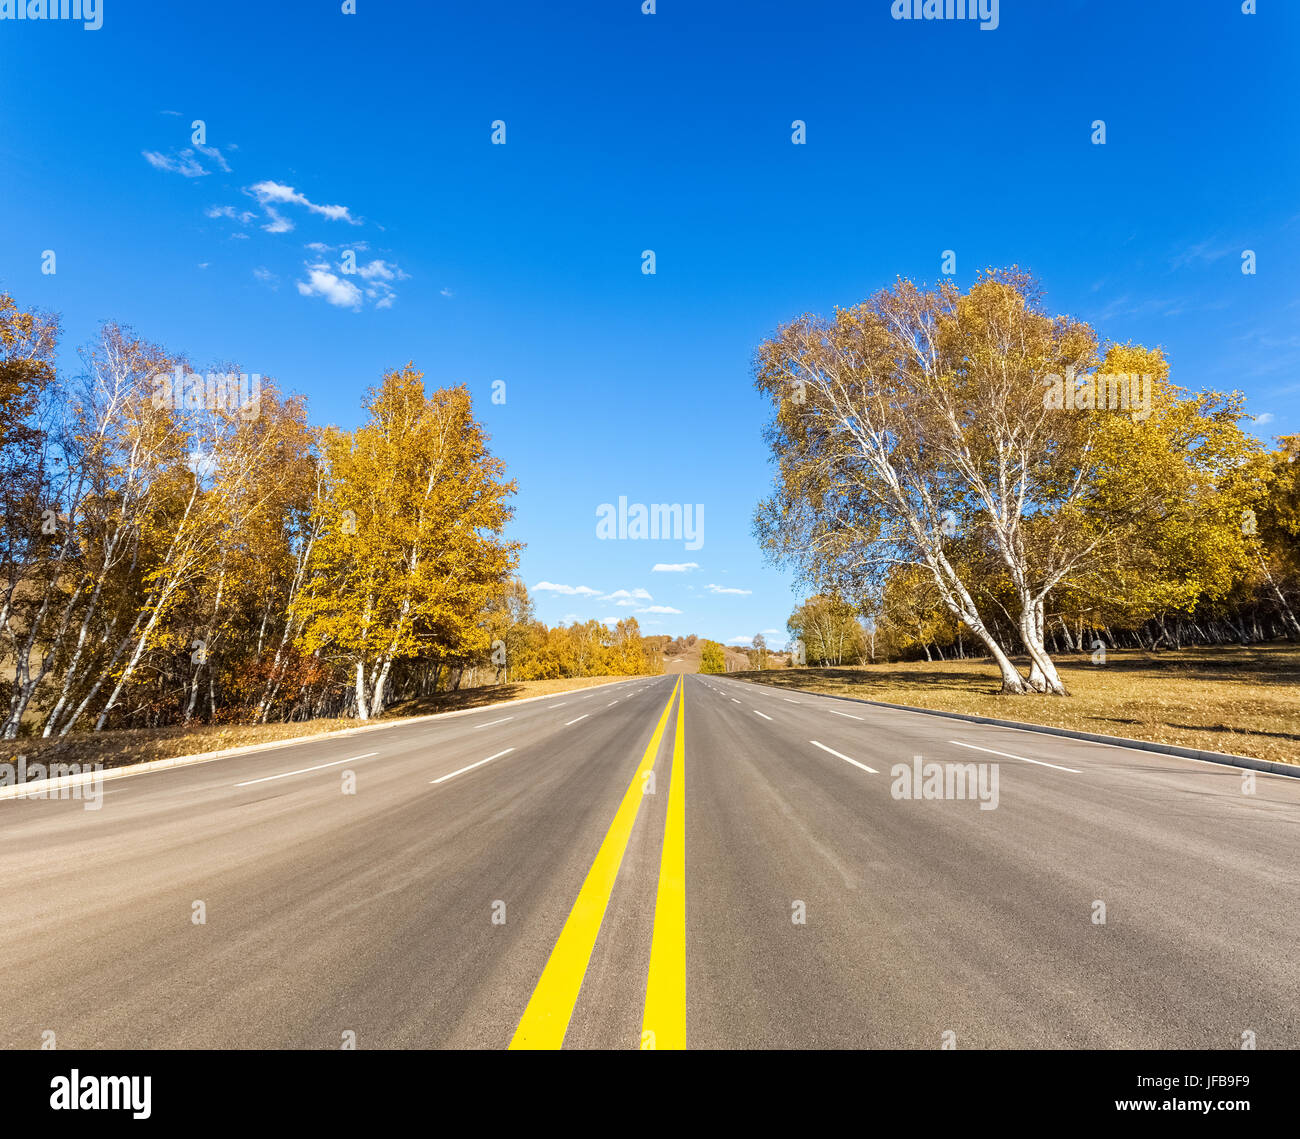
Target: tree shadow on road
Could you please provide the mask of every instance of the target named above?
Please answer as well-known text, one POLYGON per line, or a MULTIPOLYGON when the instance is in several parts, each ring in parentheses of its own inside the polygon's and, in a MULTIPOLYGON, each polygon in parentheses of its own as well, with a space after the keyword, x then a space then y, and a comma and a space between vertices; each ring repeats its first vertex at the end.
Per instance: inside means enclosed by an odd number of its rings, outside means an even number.
POLYGON ((476 708, 522 697, 526 694, 525 688, 518 684, 505 684, 440 692, 404 701, 387 709, 383 718, 388 719, 476 708))

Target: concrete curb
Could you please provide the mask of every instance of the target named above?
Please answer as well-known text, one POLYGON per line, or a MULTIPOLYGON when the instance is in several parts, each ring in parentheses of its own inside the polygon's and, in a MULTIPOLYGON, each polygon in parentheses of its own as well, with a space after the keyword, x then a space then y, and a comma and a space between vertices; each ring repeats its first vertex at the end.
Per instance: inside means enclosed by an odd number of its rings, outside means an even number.
MULTIPOLYGON (((1212 752, 1155 742, 1083 732, 1050 726, 909 706, 772 685, 763 686, 783 691, 796 691, 802 694, 878 707, 1074 739, 1212 763, 1256 770, 1292 778, 1300 778, 1300 764, 1292 765, 1224 753, 1212 752)), ((759 684, 763 682, 743 678, 745 682, 759 684)))
MULTIPOLYGON (((104 781, 281 748, 307 742, 343 737, 441 719, 462 716, 492 708, 499 708, 548 699, 554 699, 570 693, 560 692, 499 702, 466 709, 403 718, 391 721, 292 737, 285 739, 175 757, 45 779, 0 787, 0 800, 48 797, 48 792, 85 785, 97 779, 104 781)), ((570 691, 581 692, 639 679, 635 677, 624 677, 570 691)))

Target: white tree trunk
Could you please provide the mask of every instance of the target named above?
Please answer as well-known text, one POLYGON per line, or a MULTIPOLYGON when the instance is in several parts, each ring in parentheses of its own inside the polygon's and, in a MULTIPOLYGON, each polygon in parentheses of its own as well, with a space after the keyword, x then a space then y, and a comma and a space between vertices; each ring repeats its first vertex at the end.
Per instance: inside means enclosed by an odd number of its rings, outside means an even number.
POLYGON ((357 661, 355 671, 355 693, 358 718, 365 721, 370 719, 367 698, 367 691, 366 670, 364 662, 357 661))

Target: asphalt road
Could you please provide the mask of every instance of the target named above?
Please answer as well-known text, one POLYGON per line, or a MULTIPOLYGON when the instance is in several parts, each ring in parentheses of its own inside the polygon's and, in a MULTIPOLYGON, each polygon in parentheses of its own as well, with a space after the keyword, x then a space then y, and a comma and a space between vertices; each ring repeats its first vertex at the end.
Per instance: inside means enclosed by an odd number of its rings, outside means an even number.
POLYGON ((716 676, 645 679, 106 782, 99 811, 76 800, 0 801, 0 956, 7 964, 0 1014, 0 1047, 35 1048, 52 1031, 60 1048, 339 1048, 354 1032, 356 1047, 836 1048, 1240 1048, 1247 1032, 1259 1048, 1300 1048, 1300 781, 1259 773, 1249 794, 1239 769, 779 691, 716 676), (913 770, 914 757, 982 778, 983 799, 904 798, 895 765, 913 770))

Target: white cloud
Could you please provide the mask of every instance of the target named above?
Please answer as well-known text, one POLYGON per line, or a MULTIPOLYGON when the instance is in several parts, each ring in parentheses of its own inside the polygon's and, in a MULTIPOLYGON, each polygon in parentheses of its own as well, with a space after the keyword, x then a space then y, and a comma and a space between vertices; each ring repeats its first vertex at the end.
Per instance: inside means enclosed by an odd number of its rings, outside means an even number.
POLYGON ((348 207, 340 205, 320 205, 310 201, 307 197, 288 185, 268 180, 250 186, 246 192, 255 197, 272 220, 271 225, 264 227, 270 232, 284 232, 293 228, 292 223, 282 217, 274 208, 278 205, 291 204, 305 207, 310 211, 331 220, 342 220, 354 225, 361 225, 359 221, 353 218, 348 207))
POLYGON ((673 572, 680 573, 689 572, 700 568, 698 563, 689 562, 687 563, 658 563, 653 566, 651 572, 673 572))
POLYGON ((231 172, 231 168, 218 147, 196 146, 198 152, 214 160, 226 174, 231 172))
POLYGON ((204 451, 201 447, 188 452, 186 465, 190 471, 200 478, 204 479, 209 478, 218 473, 219 467, 218 460, 212 455, 204 451))
POLYGON ((751 642, 751 638, 746 636, 737 636, 729 639, 726 643, 736 645, 744 645, 748 646, 751 642))
POLYGON ((452 290, 448 288, 444 288, 439 291, 443 297, 450 298, 454 296, 454 294, 452 290))
POLYGON ((764 635, 780 635, 785 631, 783 630, 776 629, 766 629, 762 631, 764 635))
POLYGON ((632 590, 620 589, 604 595, 599 599, 603 601, 612 601, 619 602, 623 600, 644 601, 653 601, 651 594, 643 588, 637 588, 632 590))
POLYGON ((728 587, 724 587, 714 584, 709 584, 705 587, 710 593, 717 594, 742 595, 748 595, 752 594, 752 590, 728 587))
POLYGON ((395 303, 396 293, 389 281, 409 279, 409 275, 394 264, 380 259, 375 259, 365 265, 357 267, 356 272, 366 283, 365 291, 368 298, 374 301, 376 308, 390 308, 395 303))
POLYGON ((141 152, 146 160, 156 169, 177 173, 188 178, 202 177, 210 172, 194 158, 194 151, 185 148, 175 157, 151 151, 141 152))
POLYGON ((299 292, 305 296, 324 296, 331 304, 359 309, 367 299, 378 309, 392 308, 397 296, 389 281, 408 279, 409 275, 394 264, 381 260, 375 260, 358 268, 355 273, 345 273, 342 261, 331 266, 326 260, 307 264, 309 280, 298 284, 299 292), (360 278, 360 284, 353 282, 352 277, 360 278))
POLYGON ((196 156, 196 151, 212 161, 224 172, 229 173, 231 168, 219 149, 215 147, 200 146, 195 149, 187 148, 173 154, 165 154, 154 151, 143 151, 142 155, 154 168, 179 174, 188 178, 202 177, 211 173, 196 156))
POLYGON ((305 297, 320 296, 333 306, 360 309, 362 302, 362 292, 356 285, 337 276, 331 272, 326 264, 308 266, 308 282, 297 281, 298 292, 305 297))
POLYGON ((376 259, 363 266, 358 267, 357 272, 364 279, 368 281, 375 280, 390 281, 400 279, 407 279, 408 275, 403 272, 397 267, 381 259, 376 259))
POLYGON ((253 220, 255 216, 251 211, 238 211, 232 206, 211 206, 205 212, 205 216, 211 219, 225 218, 246 224, 253 220))
MULTIPOLYGON (((531 587, 533 593, 550 593, 565 596, 578 596, 591 598, 600 602, 613 603, 616 607, 633 609, 638 613, 678 613, 678 610, 660 606, 637 608, 654 599, 645 588, 621 589, 606 593, 585 585, 578 586, 542 581, 531 587)), ((601 618, 608 623, 619 618, 601 618)), ((563 618, 566 622, 570 620, 570 615, 563 618)))
POLYGON ((278 275, 263 267, 260 266, 253 269, 253 274, 255 278, 274 289, 278 288, 279 280, 278 275))
POLYGON ((269 222, 262 227, 268 233, 278 233, 289 232, 294 229, 294 224, 281 215, 272 207, 267 206, 265 211, 269 222))
POLYGON ((532 587, 532 592, 551 592, 568 596, 576 595, 581 596, 595 596, 599 594, 598 590, 585 586, 573 586, 565 584, 559 584, 542 581, 532 587))
POLYGON ((1265 412, 1254 417, 1255 422, 1261 425, 1265 425, 1272 422, 1275 419, 1273 413, 1265 412))

